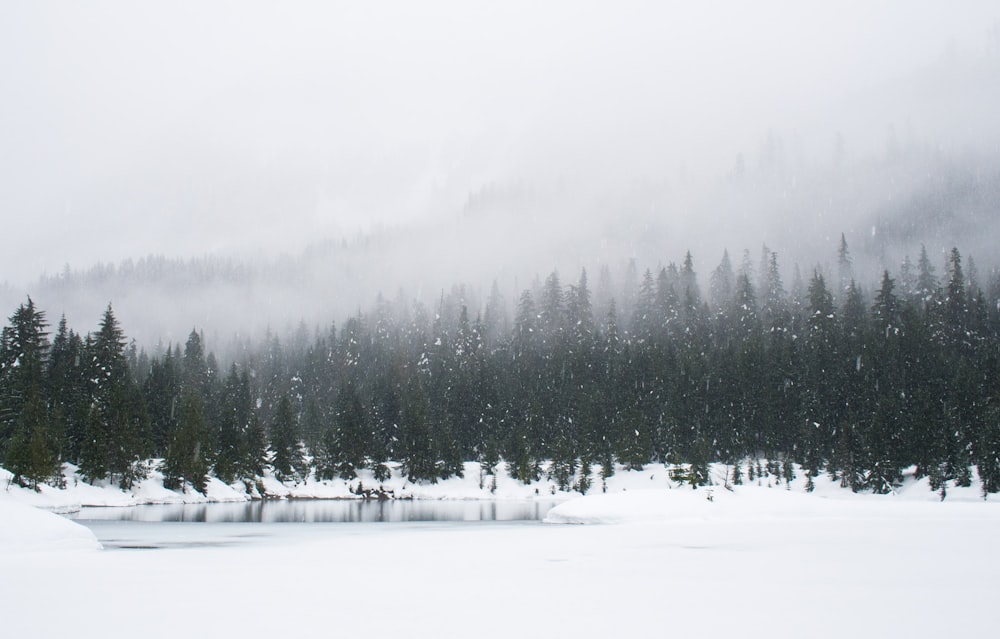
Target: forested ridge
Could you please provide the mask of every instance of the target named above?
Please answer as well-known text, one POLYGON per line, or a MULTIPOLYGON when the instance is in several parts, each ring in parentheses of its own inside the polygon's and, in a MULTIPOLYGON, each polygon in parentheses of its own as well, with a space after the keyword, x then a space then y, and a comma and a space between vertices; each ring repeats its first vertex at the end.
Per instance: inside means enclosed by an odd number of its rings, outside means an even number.
POLYGON ((981 283, 974 265, 953 248, 937 267, 922 246, 919 257, 867 284, 857 281, 843 236, 832 269, 815 268, 784 285, 777 253, 765 248, 757 261, 747 251, 738 265, 726 254, 701 287, 692 256, 641 273, 633 261, 621 274, 602 267, 593 286, 585 269, 567 285, 555 271, 508 302, 495 284, 485 303, 470 309, 462 286, 442 295, 436 307, 382 299, 338 325, 244 345, 232 361, 221 366, 196 329, 183 344, 150 354, 128 341, 109 304, 96 332, 81 335, 60 319, 54 326, 30 298, 10 315, 0 343, 0 461, 23 485, 60 484, 64 462, 72 462, 90 481, 109 478, 126 487, 147 472, 150 459, 160 459, 167 484, 203 490, 210 472, 227 482, 253 481, 268 469, 281 479, 352 477, 364 466, 384 480, 391 459, 414 481, 436 481, 462 472, 462 461, 477 460, 490 472, 504 462, 510 473, 527 483, 545 470, 563 489, 588 490, 596 474, 656 462, 670 465, 691 484, 708 482, 707 465, 715 461, 732 464, 731 482, 739 483, 765 459, 779 475, 798 463, 810 480, 826 472, 854 491, 888 492, 911 465, 945 496, 946 484, 969 485, 976 467, 985 493, 1000 491, 1000 276, 981 283))

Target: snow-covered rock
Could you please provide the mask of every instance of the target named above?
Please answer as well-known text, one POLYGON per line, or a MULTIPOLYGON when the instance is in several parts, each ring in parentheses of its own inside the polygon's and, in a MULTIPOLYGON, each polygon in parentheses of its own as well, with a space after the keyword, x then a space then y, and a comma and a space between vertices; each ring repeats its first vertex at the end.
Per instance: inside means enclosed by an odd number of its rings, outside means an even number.
POLYGON ((0 491, 0 553, 19 553, 29 551, 95 550, 102 548, 91 530, 59 515, 17 502, 0 491))

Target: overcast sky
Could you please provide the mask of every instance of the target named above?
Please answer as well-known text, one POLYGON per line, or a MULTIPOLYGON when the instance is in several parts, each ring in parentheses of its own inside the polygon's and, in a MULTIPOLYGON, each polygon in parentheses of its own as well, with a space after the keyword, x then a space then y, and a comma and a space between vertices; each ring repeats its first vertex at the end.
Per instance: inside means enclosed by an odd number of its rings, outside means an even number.
MULTIPOLYGON (((1 2, 0 9, 0 208, 4 240, 0 256, 0 282, 25 283, 41 273, 154 253, 181 256, 257 250, 293 250, 305 242, 382 224, 402 224, 455 214, 468 196, 486 185, 518 181, 555 182, 583 190, 600 184, 724 172, 739 152, 755 152, 767 130, 797 131, 806 146, 832 148, 833 132, 845 132, 854 149, 882 143, 857 123, 870 119, 871 131, 884 132, 896 115, 856 109, 869 93, 953 56, 980 56, 1000 53, 1000 6, 995 2, 516 2, 112 2, 1 2), (840 110, 843 104, 854 104, 851 122, 840 110)), ((940 135, 978 137, 967 122, 940 135)))

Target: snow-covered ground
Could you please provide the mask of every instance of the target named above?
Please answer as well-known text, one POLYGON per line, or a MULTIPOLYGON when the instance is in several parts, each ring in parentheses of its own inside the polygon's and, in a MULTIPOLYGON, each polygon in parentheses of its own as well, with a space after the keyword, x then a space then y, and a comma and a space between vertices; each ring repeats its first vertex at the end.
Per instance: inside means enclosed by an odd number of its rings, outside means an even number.
MULTIPOLYGON (((90 484, 81 478, 72 464, 65 464, 66 487, 59 489, 44 484, 36 491, 25 489, 11 482, 11 473, 0 467, 0 492, 17 501, 57 512, 71 512, 85 506, 130 506, 146 504, 192 504, 212 502, 238 502, 262 497, 261 489, 270 498, 319 499, 358 499, 360 490, 381 488, 396 498, 411 499, 479 499, 500 500, 546 498, 566 498, 580 494, 559 491, 554 483, 546 478, 526 485, 511 477, 502 469, 494 476, 481 473, 479 463, 467 462, 462 477, 454 477, 434 483, 414 483, 407 481, 400 471, 398 464, 390 464, 392 475, 387 481, 377 482, 369 469, 359 470, 357 478, 349 481, 339 479, 319 481, 312 477, 305 481, 279 481, 269 473, 257 483, 248 487, 239 482, 228 485, 213 477, 209 480, 205 494, 196 492, 188 485, 185 491, 164 489, 162 476, 154 462, 147 478, 138 482, 129 490, 123 490, 107 480, 90 484)), ((609 479, 609 490, 621 490, 659 480, 658 485, 666 485, 667 473, 662 466, 647 473, 623 474, 609 479)), ((601 490, 600 478, 592 476, 595 487, 590 490, 601 490)))
POLYGON ((84 550, 95 550, 101 547, 94 535, 90 530, 60 516, 21 504, 11 499, 0 497, 0 554, 84 550))
MULTIPOLYGON (((66 488, 58 489, 43 484, 37 492, 22 488, 11 482, 11 473, 0 467, 0 495, 28 504, 56 512, 71 512, 83 506, 130 506, 146 504, 192 504, 212 502, 239 502, 261 497, 260 488, 271 498, 322 499, 357 499, 359 489, 382 488, 397 498, 416 499, 483 499, 492 500, 553 499, 564 500, 580 496, 579 492, 558 490, 556 484, 546 477, 526 485, 508 475, 502 463, 495 476, 481 473, 479 463, 466 462, 463 477, 454 477, 434 483, 411 483, 402 476, 398 464, 389 464, 393 474, 387 481, 377 482, 367 468, 360 470, 356 479, 319 481, 312 477, 303 482, 279 481, 269 474, 249 488, 238 482, 228 486, 214 477, 209 480, 205 494, 196 492, 189 485, 185 491, 164 489, 162 476, 153 462, 147 478, 136 483, 131 490, 123 490, 111 482, 103 481, 92 485, 81 478, 72 464, 65 464, 66 488)), ((663 465, 651 464, 640 471, 618 471, 603 484, 596 466, 590 477, 591 486, 587 494, 656 488, 675 489, 680 487, 663 465)), ((940 495, 930 490, 928 478, 917 481, 908 476, 894 496, 897 500, 940 501, 940 495)), ((823 476, 816 479, 814 495, 840 499, 856 499, 865 497, 840 488, 838 483, 823 476)), ((805 478, 799 470, 790 484, 767 477, 752 482, 754 486, 805 492, 805 478)), ((948 485, 946 501, 983 501, 977 481, 973 486, 965 488, 948 485)), ((716 463, 711 469, 716 491, 720 491, 731 468, 716 463)))
POLYGON ((29 508, 0 489, 0 629, 10 637, 351 636, 391 634, 402 637, 615 637, 627 634, 666 636, 701 634, 747 637, 993 636, 996 631, 995 603, 1000 600, 999 505, 982 499, 975 489, 949 489, 945 502, 912 480, 896 496, 853 495, 822 478, 813 494, 805 494, 800 483, 703 489, 669 486, 662 466, 617 474, 618 489, 570 499, 550 511, 547 522, 577 522, 597 525, 530 524, 301 524, 317 534, 264 537, 241 544, 143 550, 97 551, 88 530, 53 514, 29 508))

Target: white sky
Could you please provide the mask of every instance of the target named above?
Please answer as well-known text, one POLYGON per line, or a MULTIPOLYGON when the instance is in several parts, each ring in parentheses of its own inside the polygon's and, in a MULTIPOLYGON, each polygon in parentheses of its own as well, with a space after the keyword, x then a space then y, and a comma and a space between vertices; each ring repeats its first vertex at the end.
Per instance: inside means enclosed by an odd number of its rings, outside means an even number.
MULTIPOLYGON (((468 195, 488 184, 520 180, 555 181, 580 189, 623 181, 725 171, 739 151, 754 151, 767 130, 817 131, 815 145, 828 145, 833 130, 853 130, 837 111, 839 102, 959 52, 977 55, 1000 47, 1000 6, 993 2, 502 2, 108 2, 5 2, 0 5, 0 213, 5 239, 0 256, 0 281, 26 282, 43 272, 154 253, 184 256, 214 251, 285 250, 324 236, 455 213, 468 195)), ((871 126, 882 133, 890 122, 879 112, 871 126)))

